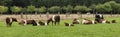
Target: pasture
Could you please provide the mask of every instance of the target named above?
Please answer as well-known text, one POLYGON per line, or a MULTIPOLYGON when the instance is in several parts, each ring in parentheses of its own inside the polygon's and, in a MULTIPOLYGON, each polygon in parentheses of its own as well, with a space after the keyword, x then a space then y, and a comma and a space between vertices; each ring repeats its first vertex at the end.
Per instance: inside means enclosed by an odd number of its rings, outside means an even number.
MULTIPOLYGON (((117 23, 105 24, 96 24, 84 25, 80 23, 81 24, 76 24, 76 25, 72 27, 68 27, 64 26, 64 22, 69 22, 70 23, 73 21, 71 19, 65 20, 61 20, 61 21, 60 25, 52 26, 53 25, 45 26, 31 26, 33 25, 21 26, 17 24, 19 23, 15 22, 12 24, 12 27, 6 27, 5 22, 0 22, 0 37, 120 37, 119 33, 120 35, 120 21, 119 17, 112 18, 110 17, 108 18, 104 18, 107 20, 112 21, 110 20, 114 19, 118 22, 117 23)), ((92 19, 94 18, 89 18, 92 19)), ((80 20, 81 22, 81 19, 80 20)))

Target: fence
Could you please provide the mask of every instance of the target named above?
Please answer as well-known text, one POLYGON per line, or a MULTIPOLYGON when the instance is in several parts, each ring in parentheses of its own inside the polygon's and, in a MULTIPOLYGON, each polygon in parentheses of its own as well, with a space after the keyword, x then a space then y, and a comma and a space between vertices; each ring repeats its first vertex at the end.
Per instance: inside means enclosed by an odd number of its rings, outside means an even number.
MULTIPOLYGON (((19 15, 0 15, 0 21, 4 21, 6 17, 14 17, 18 19, 19 20, 28 19, 41 20, 46 20, 54 15, 58 15, 56 14, 50 14, 48 15, 44 14, 38 15, 40 14, 35 15, 31 14, 26 14, 28 15, 21 15, 23 16, 19 15)), ((86 14, 79 15, 77 14, 72 14, 68 15, 64 14, 59 14, 62 20, 68 19, 79 18, 93 18, 95 16, 92 14, 88 14, 90 15, 86 14)), ((113 14, 112 16, 109 14, 104 14, 104 17, 119 17, 120 15, 116 14, 113 14)))

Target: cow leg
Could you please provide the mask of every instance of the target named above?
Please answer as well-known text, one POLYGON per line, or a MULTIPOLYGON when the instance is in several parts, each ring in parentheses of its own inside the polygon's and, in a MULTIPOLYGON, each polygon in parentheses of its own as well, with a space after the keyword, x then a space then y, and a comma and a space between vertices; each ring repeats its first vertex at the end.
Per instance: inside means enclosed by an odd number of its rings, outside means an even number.
POLYGON ((11 24, 13 23, 9 23, 8 22, 7 27, 11 27, 11 24))
POLYGON ((56 25, 56 22, 53 23, 56 25))
POLYGON ((52 27, 53 25, 53 20, 52 22, 52 27))

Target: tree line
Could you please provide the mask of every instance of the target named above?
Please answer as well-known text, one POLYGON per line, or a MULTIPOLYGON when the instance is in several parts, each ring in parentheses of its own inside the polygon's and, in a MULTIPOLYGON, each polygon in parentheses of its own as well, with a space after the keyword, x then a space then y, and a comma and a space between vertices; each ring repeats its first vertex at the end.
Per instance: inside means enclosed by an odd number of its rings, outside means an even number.
POLYGON ((90 0, 80 0, 82 1, 76 0, 77 1, 69 0, 70 1, 66 0, 52 0, 52 2, 50 3, 51 0, 33 0, 35 1, 31 0, 19 0, 20 1, 16 0, 2 0, 4 1, 0 1, 0 13, 3 14, 19 14, 23 13, 24 14, 36 14, 40 13, 38 14, 43 13, 54 13, 52 14, 57 13, 64 13, 62 14, 69 13, 87 13, 88 12, 96 14, 94 13, 112 14, 119 14, 120 12, 120 5, 118 0, 114 1, 105 2, 108 0, 104 0, 104 2, 102 2, 98 0, 99 2, 90 3, 90 0), (45 2, 45 1, 49 1, 50 2, 45 2), (38 2, 42 2, 43 3, 38 3, 38 2), (24 3, 28 3, 29 4, 24 4, 24 3), (20 2, 22 1, 22 3, 20 2), (79 1, 79 5, 78 3, 79 1), (82 2, 83 1, 85 2, 82 2), (62 2, 64 3, 61 3, 62 2), (68 3, 65 3, 66 2, 68 3))

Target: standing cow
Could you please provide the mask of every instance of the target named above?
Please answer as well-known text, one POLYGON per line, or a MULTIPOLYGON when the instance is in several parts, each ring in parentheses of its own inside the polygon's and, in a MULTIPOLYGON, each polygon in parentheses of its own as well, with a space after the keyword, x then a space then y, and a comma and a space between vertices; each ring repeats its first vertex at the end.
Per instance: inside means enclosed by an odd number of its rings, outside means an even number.
POLYGON ((59 25, 60 21, 60 16, 59 15, 55 15, 53 16, 47 20, 47 22, 48 26, 51 21, 53 26, 53 23, 56 25, 57 22, 59 25))
POLYGON ((96 14, 95 17, 95 22, 96 20, 99 24, 100 22, 100 20, 105 18, 103 16, 102 14, 96 14))
POLYGON ((11 27, 12 22, 17 22, 17 19, 12 17, 7 17, 6 20, 7 27, 11 27))

